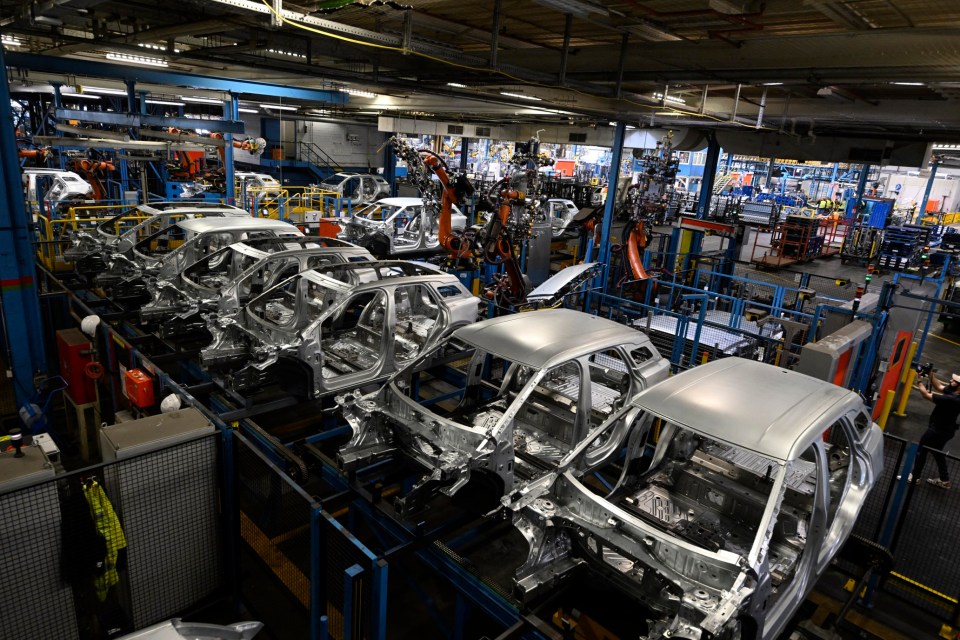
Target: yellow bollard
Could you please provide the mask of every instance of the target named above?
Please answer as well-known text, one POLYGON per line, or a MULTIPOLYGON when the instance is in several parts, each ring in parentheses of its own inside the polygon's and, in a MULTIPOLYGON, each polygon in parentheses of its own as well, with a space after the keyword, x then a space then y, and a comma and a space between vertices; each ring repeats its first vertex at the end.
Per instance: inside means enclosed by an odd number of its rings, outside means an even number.
POLYGON ((886 423, 892 407, 895 394, 895 391, 891 390, 886 393, 884 398, 880 416, 877 421, 877 425, 881 428, 882 431, 885 430, 886 423))
POLYGON ((899 417, 906 417, 905 409, 916 377, 916 370, 911 367, 908 371, 907 377, 902 388, 902 394, 896 409, 895 414, 899 417))
POLYGON ((907 357, 904 363, 904 369, 900 378, 900 383, 904 383, 908 375, 908 371, 913 370, 912 364, 919 344, 915 341, 910 344, 907 357))
POLYGON ((701 364, 706 364, 709 360, 709 352, 705 351, 702 356, 701 360, 701 364))

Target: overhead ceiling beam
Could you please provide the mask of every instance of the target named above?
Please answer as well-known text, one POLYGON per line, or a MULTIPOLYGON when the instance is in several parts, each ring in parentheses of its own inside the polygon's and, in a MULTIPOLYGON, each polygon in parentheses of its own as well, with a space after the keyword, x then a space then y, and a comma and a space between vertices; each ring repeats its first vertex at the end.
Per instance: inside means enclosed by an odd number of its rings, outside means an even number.
POLYGON ((126 36, 106 39, 91 37, 89 43, 74 43, 46 49, 42 53, 54 55, 61 55, 83 51, 95 48, 100 49, 111 45, 128 44, 136 44, 151 41, 164 41, 172 37, 218 34, 237 28, 237 25, 228 20, 221 19, 207 20, 193 23, 148 29, 126 36))
POLYGON ((824 15, 838 24, 853 30, 860 30, 876 28, 876 25, 870 22, 867 18, 857 11, 852 9, 842 0, 805 0, 803 4, 819 11, 824 15))
POLYGON ((106 63, 22 53, 10 53, 5 56, 8 67, 51 73, 122 80, 164 85, 182 86, 238 94, 249 94, 272 97, 279 97, 337 104, 347 104, 348 96, 342 92, 300 88, 253 81, 144 68, 134 68, 106 63))

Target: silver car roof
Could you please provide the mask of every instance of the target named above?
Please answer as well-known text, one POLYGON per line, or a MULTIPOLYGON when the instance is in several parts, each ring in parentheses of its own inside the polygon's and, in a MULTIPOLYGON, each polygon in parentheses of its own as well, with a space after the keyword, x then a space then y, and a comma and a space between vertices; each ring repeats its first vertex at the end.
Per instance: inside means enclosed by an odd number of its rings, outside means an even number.
POLYGON ((452 335, 484 351, 501 355, 507 359, 541 369, 557 362, 619 344, 647 342, 647 337, 634 329, 607 319, 568 309, 555 309, 513 314, 479 322, 459 329, 452 335))
POLYGON ((302 235, 296 226, 279 220, 264 218, 215 217, 211 218, 193 219, 180 221, 176 224, 189 232, 198 234, 210 231, 237 230, 249 230, 253 231, 270 230, 289 232, 302 235))
POLYGON ((781 461, 793 460, 838 417, 848 411, 862 406, 862 401, 856 393, 830 383, 793 371, 736 356, 713 361, 673 376, 644 391, 633 400, 632 404, 666 420, 687 428, 705 436, 781 461))

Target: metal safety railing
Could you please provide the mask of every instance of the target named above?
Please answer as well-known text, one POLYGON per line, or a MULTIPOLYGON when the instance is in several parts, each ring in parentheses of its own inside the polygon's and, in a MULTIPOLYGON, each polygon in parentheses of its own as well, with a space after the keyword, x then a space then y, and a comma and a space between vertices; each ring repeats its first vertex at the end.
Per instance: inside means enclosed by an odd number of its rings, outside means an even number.
POLYGON ((262 217, 278 219, 296 224, 303 224, 311 217, 337 217, 352 213, 351 200, 331 191, 316 187, 285 186, 281 188, 244 186, 238 182, 237 193, 238 206, 247 210, 255 217, 262 217))

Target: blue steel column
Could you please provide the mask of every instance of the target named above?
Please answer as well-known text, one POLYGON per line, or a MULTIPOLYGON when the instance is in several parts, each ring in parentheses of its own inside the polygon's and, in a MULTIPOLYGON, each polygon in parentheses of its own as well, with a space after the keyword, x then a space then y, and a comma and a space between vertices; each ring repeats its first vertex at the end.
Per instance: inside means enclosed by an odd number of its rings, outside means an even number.
MULTIPOLYGON (((396 157, 390 144, 386 143, 383 148, 384 178, 390 185, 391 189, 391 197, 397 197, 396 173, 397 163, 396 157)), ((388 131, 385 138, 388 142, 393 134, 388 131)))
POLYGON ((939 163, 939 156, 934 156, 930 166, 930 174, 919 210, 919 219, 923 219, 932 190, 937 172, 939 163))
MULTIPOLYGON (((697 218, 703 219, 707 216, 712 197, 718 167, 721 153, 721 148, 716 138, 715 134, 711 133, 708 139, 707 155, 705 162, 703 178, 701 184, 701 191, 699 197, 697 213, 697 218)), ((727 155, 732 158, 732 153, 727 155)))
MULTIPOLYGON (((34 395, 33 374, 46 371, 44 335, 35 276, 35 254, 32 246, 29 219, 24 206, 20 173, 10 100, 9 85, 5 74, 0 84, 0 163, 4 188, 0 210, 0 297, 10 361, 5 364, 12 372, 18 406, 26 404, 34 395)), ((5 69, 4 52, 0 47, 0 69, 5 69)))
POLYGON ((462 137, 461 146, 460 169, 461 173, 466 173, 468 165, 468 161, 469 139, 465 137, 462 137))
POLYGON ((864 194, 868 175, 870 170, 870 165, 868 164, 861 165, 861 170, 857 186, 854 203, 857 206, 859 214, 859 204, 864 194))
MULTIPOLYGON (((224 154, 225 189, 226 203, 231 205, 235 204, 235 195, 234 156, 233 137, 232 133, 226 132, 224 136, 225 149, 224 154)), ((229 100, 224 102, 224 118, 228 120, 239 120, 239 101, 237 95, 231 93, 229 100)))
MULTIPOLYGON (((594 282, 594 289, 598 286, 602 287, 602 292, 606 294, 611 251, 610 240, 610 235, 617 195, 617 188, 622 159, 622 154, 625 136, 625 123, 619 120, 616 125, 612 151, 611 164, 608 180, 608 188, 603 217, 598 261, 603 264, 602 273, 602 283, 594 282)), ((592 307, 595 294, 591 292, 586 307, 587 311, 592 307)))

